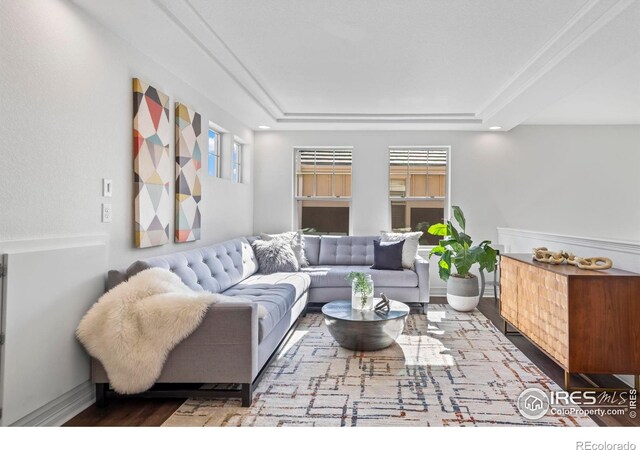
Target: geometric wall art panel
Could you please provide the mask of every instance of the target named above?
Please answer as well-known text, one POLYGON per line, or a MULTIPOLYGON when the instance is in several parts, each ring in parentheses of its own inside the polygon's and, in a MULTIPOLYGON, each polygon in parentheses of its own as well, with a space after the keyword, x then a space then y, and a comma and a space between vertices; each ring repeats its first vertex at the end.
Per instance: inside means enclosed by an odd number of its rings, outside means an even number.
POLYGON ((133 124, 134 186, 135 199, 134 204, 135 225, 134 230, 134 244, 137 249, 161 245, 169 243, 169 227, 172 204, 169 191, 172 165, 169 154, 170 131, 169 108, 169 97, 155 88, 134 77, 133 82, 133 124))
POLYGON ((199 205, 201 198, 201 184, 199 174, 201 166, 201 149, 198 141, 201 134, 201 115, 182 103, 176 103, 175 116, 176 123, 175 127, 176 151, 175 164, 176 186, 175 190, 176 200, 175 242, 188 242, 200 239, 201 231, 201 216, 199 205))

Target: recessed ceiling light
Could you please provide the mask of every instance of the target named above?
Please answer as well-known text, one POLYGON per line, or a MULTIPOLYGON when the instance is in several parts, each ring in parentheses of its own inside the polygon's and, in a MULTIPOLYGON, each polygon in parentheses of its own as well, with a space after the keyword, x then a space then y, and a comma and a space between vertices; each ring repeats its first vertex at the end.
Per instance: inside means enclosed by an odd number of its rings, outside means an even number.
POLYGON ((503 128, 500 126, 492 126, 488 128, 491 130, 499 130, 503 128))
POLYGON ((261 125, 257 127, 260 129, 264 129, 263 130, 269 129, 272 127, 264 125, 261 125))

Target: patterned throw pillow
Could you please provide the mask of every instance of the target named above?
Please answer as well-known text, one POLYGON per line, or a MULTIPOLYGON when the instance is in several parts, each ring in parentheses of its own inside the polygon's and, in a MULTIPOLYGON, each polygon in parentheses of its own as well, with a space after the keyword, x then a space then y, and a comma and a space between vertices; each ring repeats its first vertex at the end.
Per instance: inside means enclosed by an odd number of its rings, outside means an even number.
POLYGON ((290 244, 284 240, 280 239, 273 239, 268 241, 259 239, 253 242, 252 246, 258 262, 260 274, 269 274, 277 272, 295 272, 299 271, 299 264, 297 259, 290 244))
POLYGON ((304 234, 300 231, 292 231, 271 235, 264 233, 260 233, 261 239, 267 241, 278 239, 283 240, 289 243, 298 261, 300 267, 308 267, 309 265, 304 249, 304 234))
POLYGON ((402 267, 409 269, 413 269, 415 260, 418 254, 419 240, 423 233, 422 231, 414 232, 410 232, 402 233, 382 231, 381 234, 381 242, 397 242, 403 240, 405 241, 403 248, 402 261, 402 267))

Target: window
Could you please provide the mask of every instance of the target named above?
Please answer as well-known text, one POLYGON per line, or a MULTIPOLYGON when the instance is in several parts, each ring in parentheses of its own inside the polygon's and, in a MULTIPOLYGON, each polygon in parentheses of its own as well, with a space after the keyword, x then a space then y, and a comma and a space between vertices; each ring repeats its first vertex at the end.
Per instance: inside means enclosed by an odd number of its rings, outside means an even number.
POLYGON ((215 130, 210 128, 208 131, 208 172, 209 176, 217 177, 221 177, 221 133, 215 130))
POLYGON ((242 161, 243 145, 236 141, 234 141, 232 153, 232 181, 238 183, 242 183, 242 161))
POLYGON ((295 153, 296 166, 295 175, 295 192, 297 203, 298 226, 307 233, 348 235, 352 176, 352 150, 348 148, 296 148, 295 153))
POLYGON ((439 237, 429 235, 426 231, 430 225, 444 221, 447 202, 447 191, 448 161, 449 147, 390 147, 389 152, 389 193, 391 205, 391 225, 393 230, 400 231, 424 231, 419 243, 426 245, 437 245, 439 237))

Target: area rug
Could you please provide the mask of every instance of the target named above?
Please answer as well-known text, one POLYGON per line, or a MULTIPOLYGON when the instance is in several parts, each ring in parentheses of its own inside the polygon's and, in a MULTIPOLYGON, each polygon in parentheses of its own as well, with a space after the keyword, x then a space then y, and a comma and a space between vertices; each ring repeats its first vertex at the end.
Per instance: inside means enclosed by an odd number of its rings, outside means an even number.
POLYGON ((566 416, 547 415, 533 422, 521 416, 516 405, 517 398, 524 389, 535 386, 546 391, 561 389, 530 361, 480 312, 458 313, 446 305, 429 305, 428 315, 416 313, 409 316, 404 333, 395 344, 381 351, 369 352, 356 352, 339 347, 328 332, 321 313, 309 314, 299 322, 290 340, 267 370, 255 391, 252 407, 242 408, 238 399, 210 400, 188 399, 162 426, 473 426, 539 425, 546 426, 596 426, 587 415, 566 416))

